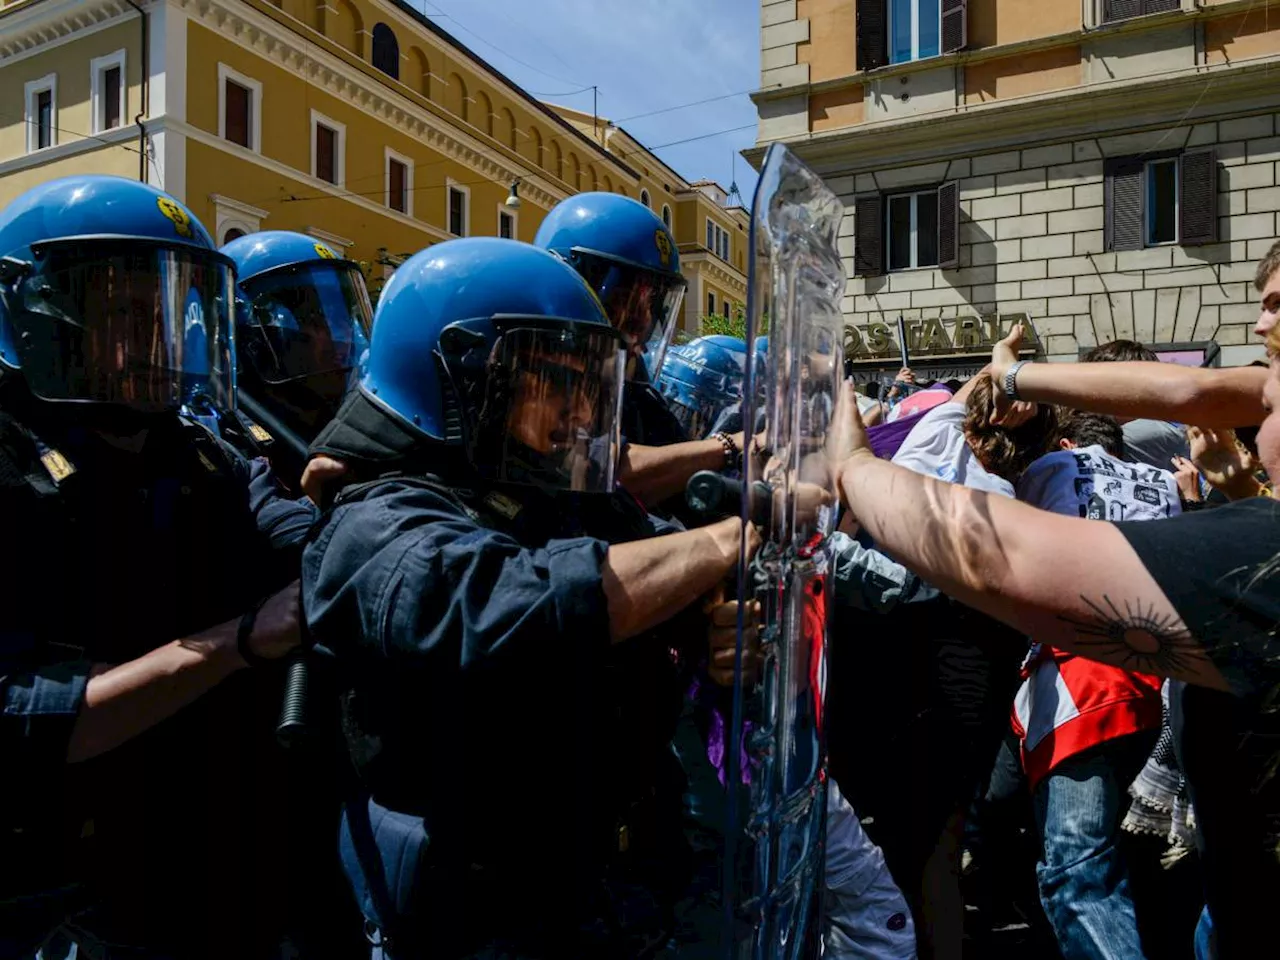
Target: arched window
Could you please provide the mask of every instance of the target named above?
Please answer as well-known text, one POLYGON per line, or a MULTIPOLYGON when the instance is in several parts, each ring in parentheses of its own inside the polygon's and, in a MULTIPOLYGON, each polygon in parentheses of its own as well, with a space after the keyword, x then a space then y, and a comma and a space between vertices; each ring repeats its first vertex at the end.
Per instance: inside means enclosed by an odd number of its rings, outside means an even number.
POLYGON ((226 230, 223 237, 222 243, 225 244, 247 235, 245 231, 238 228, 233 227, 226 230))
POLYGON ((542 137, 540 133, 536 127, 530 127, 530 141, 532 145, 533 157, 534 162, 541 168, 545 169, 546 163, 542 137))
POLYGON ((426 99, 431 99, 432 94, 430 65, 426 54, 420 49, 416 47, 411 47, 409 60, 414 76, 408 78, 407 85, 419 91, 426 99))
POLYGON ((395 34, 389 26, 380 22, 375 25, 372 32, 372 65, 393 79, 399 79, 400 59, 398 44, 395 34))
POLYGON ((469 116, 469 109, 467 88, 465 82, 457 72, 450 74, 447 81, 448 87, 446 94, 446 102, 449 110, 465 122, 469 116))
POLYGON ((491 99, 482 91, 478 91, 476 95, 476 108, 480 115, 478 119, 478 126, 488 135, 492 137, 494 133, 494 118, 491 99))
POLYGON ((564 180, 564 166, 562 150, 559 144, 554 139, 551 143, 553 164, 552 171, 558 179, 564 180))
POLYGON ((599 191, 599 182, 597 172, 593 166, 588 167, 589 180, 591 187, 591 191, 595 192, 599 191))
POLYGON ((569 158, 569 168, 570 178, 568 182, 577 190, 581 190, 582 186, 581 179, 581 169, 579 161, 576 154, 570 153, 569 158))
POLYGON ((662 211, 662 220, 669 230, 672 226, 672 218, 671 209, 668 205, 664 204, 662 211))
POLYGON ((508 147, 514 151, 518 151, 516 120, 511 110, 504 107, 501 114, 502 120, 502 130, 503 136, 508 147))
POLYGON ((603 178, 602 183, 604 191, 612 193, 613 191, 613 185, 610 177, 606 174, 603 178))
POLYGON ((647 190, 643 189, 640 192, 640 202, 647 208, 651 208, 651 199, 647 190))

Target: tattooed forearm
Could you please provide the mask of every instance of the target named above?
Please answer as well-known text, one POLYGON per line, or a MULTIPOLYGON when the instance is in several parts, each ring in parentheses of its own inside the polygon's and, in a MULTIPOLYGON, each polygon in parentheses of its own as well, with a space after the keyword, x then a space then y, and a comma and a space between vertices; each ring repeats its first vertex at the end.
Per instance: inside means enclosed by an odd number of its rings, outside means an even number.
POLYGON ((1105 594, 1100 603, 1082 595, 1081 599, 1094 614, 1083 621, 1067 617, 1059 618, 1075 628, 1077 652, 1085 657, 1137 672, 1201 682, 1206 672, 1217 673, 1203 648, 1176 614, 1159 614, 1153 604, 1125 601, 1122 607, 1105 594))

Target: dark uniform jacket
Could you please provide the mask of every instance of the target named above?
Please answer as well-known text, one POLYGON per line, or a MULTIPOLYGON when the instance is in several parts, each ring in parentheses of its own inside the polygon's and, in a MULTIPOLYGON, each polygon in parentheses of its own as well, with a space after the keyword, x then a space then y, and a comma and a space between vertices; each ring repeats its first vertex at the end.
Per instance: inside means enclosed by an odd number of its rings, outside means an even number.
MULTIPOLYGON (((92 664, 126 662, 164 644, 239 617, 258 600, 297 578, 299 544, 315 516, 310 503, 282 500, 266 463, 245 461, 201 427, 173 417, 152 418, 145 433, 114 445, 96 433, 52 416, 11 383, 0 390, 0 609, 0 751, 5 787, 0 793, 0 956, 30 956, 30 945, 71 912, 89 909, 80 922, 105 940, 152 946, 185 945, 172 955, 243 955, 248 930, 256 924, 250 846, 262 842, 259 758, 245 743, 272 730, 269 706, 263 713, 262 678, 243 671, 159 725, 109 753, 79 765, 65 764, 66 751, 92 664)), ((274 678, 264 701, 279 706, 279 680, 274 678)))

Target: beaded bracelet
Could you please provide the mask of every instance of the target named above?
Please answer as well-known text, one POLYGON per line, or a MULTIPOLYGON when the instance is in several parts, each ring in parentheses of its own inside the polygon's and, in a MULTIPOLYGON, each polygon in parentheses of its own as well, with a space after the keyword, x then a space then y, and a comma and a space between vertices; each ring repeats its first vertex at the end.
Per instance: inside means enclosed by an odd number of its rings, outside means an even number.
POLYGON ((718 440, 724 448, 725 464, 725 469, 730 468, 741 462, 741 452, 733 438, 725 432, 718 432, 713 435, 713 439, 718 440))

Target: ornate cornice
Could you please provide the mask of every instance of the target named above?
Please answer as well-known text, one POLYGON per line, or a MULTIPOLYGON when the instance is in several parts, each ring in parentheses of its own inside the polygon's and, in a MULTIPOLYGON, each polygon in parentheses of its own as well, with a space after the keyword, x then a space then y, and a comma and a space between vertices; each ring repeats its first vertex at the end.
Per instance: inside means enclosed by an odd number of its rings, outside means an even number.
POLYGON ((127 16, 136 16, 136 12, 123 0, 38 0, 34 2, 0 11, 0 66, 31 51, 73 38, 79 34, 127 16))

